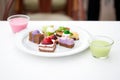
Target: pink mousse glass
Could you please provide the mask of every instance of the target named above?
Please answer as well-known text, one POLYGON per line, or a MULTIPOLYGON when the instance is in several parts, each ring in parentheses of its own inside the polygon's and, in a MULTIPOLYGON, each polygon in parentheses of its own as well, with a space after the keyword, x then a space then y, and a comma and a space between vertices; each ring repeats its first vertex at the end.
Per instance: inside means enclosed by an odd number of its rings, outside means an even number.
POLYGON ((28 24, 29 19, 30 20, 29 16, 25 15, 15 15, 8 17, 7 21, 8 19, 9 22, 13 32, 15 33, 20 31, 26 28, 28 24))

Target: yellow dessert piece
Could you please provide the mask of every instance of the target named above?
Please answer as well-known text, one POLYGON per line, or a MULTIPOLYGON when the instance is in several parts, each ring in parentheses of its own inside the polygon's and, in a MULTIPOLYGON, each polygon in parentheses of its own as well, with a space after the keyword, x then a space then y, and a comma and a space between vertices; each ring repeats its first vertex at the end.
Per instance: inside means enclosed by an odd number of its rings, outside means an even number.
POLYGON ((79 40, 79 34, 76 32, 72 32, 72 34, 73 35, 69 36, 75 40, 79 40))

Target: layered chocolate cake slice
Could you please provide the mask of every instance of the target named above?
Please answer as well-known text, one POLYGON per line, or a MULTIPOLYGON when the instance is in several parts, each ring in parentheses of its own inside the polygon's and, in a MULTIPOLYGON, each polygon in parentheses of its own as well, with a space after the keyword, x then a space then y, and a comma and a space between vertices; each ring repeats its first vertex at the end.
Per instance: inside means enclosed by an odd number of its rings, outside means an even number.
POLYGON ((39 30, 35 30, 30 32, 29 33, 29 39, 32 43, 33 42, 37 44, 41 44, 39 43, 43 40, 44 36, 42 33, 41 34, 39 30))
POLYGON ((53 40, 49 37, 45 38, 44 38, 42 42, 39 44, 39 50, 43 52, 54 52, 56 48, 56 43, 52 41, 53 40))

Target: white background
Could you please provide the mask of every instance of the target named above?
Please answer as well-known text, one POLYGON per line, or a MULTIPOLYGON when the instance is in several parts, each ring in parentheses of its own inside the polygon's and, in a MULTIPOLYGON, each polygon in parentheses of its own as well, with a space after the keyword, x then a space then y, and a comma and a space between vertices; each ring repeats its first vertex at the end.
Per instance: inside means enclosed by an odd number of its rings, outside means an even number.
POLYGON ((97 35, 104 34, 109 36, 114 39, 115 43, 112 47, 111 51, 109 55, 109 58, 104 60, 98 59, 93 58, 89 49, 83 52, 72 56, 56 58, 47 58, 36 56, 29 54, 23 52, 16 48, 14 42, 14 35, 16 34, 13 34, 9 25, 8 22, 4 21, 0 21, 0 37, 1 35, 0 42, 0 80, 120 80, 120 35, 120 22, 95 22, 73 21, 75 22, 70 21, 68 22, 64 21, 60 22, 56 21, 50 21, 38 22, 40 21, 29 22, 29 26, 27 27, 36 27, 42 25, 67 25, 73 26, 76 28, 82 27, 83 28, 90 32, 93 35, 97 35))

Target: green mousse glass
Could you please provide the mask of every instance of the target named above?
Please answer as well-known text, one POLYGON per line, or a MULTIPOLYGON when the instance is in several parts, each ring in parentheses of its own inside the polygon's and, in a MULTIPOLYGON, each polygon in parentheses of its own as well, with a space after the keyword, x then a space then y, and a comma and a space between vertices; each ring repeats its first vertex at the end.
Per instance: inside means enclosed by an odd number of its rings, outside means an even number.
POLYGON ((114 42, 112 39, 106 36, 98 36, 94 37, 92 41, 90 43, 90 49, 92 53, 92 55, 96 58, 107 58, 111 49, 111 47, 114 42))

